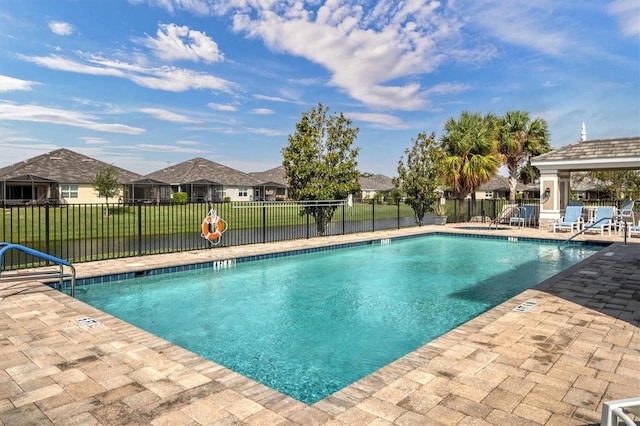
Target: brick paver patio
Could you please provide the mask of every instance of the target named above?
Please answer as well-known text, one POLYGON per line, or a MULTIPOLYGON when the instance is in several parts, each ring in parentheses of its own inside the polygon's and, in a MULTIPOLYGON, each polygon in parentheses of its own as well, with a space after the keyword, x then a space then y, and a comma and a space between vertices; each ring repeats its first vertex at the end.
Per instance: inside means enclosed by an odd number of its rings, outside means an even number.
MULTIPOLYGON (((614 244, 575 266, 487 312, 312 406, 306 405, 126 323, 55 290, 34 282, 0 281, 0 425, 38 424, 85 425, 147 424, 162 425, 237 424, 260 425, 295 424, 370 425, 480 425, 599 424, 603 401, 640 396, 640 238, 625 246, 619 236, 613 236, 614 244), (538 303, 526 312, 513 311, 516 306, 532 299, 538 303), (89 316, 102 324, 93 328, 83 325, 76 320, 89 316)), ((192 263, 315 246, 434 231, 467 232, 448 225, 307 240, 77 264, 79 277, 177 264, 192 263)), ((551 238, 555 235, 547 231, 517 228, 493 233, 551 238)))

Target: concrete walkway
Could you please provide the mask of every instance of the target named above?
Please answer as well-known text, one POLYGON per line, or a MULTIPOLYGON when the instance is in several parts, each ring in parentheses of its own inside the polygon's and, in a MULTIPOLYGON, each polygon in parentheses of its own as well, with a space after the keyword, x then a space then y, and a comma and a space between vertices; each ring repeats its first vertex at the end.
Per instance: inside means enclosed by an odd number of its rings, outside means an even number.
MULTIPOLYGON (((310 407, 39 283, 8 280, 4 273, 0 282, 0 424, 11 425, 35 424, 104 425, 129 424, 177 425, 222 424, 274 425, 278 424, 389 425, 447 424, 472 425, 599 424, 603 401, 640 396, 640 238, 624 246, 620 236, 578 237, 614 241, 613 245, 573 267, 489 311, 310 407), (513 311, 516 306, 532 300, 538 303, 526 312, 513 311), (77 322, 87 316, 101 324, 94 327, 77 322)), ((287 242, 77 264, 78 277, 85 277, 303 248, 437 231, 483 233, 446 225, 287 242)), ((514 228, 490 233, 539 238, 567 238, 547 231, 514 228)))

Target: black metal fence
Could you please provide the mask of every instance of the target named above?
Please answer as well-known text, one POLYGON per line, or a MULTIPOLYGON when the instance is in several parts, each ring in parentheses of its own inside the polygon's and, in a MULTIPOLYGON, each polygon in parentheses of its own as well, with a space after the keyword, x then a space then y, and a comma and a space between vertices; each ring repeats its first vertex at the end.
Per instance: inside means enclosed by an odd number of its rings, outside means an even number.
MULTIPOLYGON (((42 205, 2 206, 3 219, 0 225, 0 241, 23 245, 74 263, 181 251, 309 238, 318 236, 313 216, 301 214, 302 206, 294 202, 234 202, 217 204, 197 203, 178 205, 120 204, 42 205), (211 208, 229 225, 216 246, 202 237, 202 223, 211 208)), ((416 226, 412 210, 405 203, 394 204, 354 203, 338 202, 323 235, 335 235, 416 226)), ((24 253, 10 251, 6 253, 0 266, 5 270, 43 265, 47 264, 24 253)))
MULTIPOLYGON (((301 204, 293 202, 234 202, 216 204, 198 203, 178 205, 119 204, 48 205, 4 206, 0 209, 3 219, 0 225, 0 241, 23 245, 74 263, 208 248, 215 247, 201 236, 202 222, 212 207, 229 226, 216 247, 233 246, 318 237, 313 216, 301 213, 301 204)), ((416 226, 413 211, 405 203, 381 204, 369 202, 343 203, 337 205, 323 235, 334 235, 367 232, 416 226)), ((446 200, 448 222, 471 221, 489 221, 499 213, 508 202, 507 200, 468 200, 462 204, 457 200, 446 200)), ((4 270, 46 265, 47 264, 24 253, 6 252, 0 266, 4 270)), ((537 204, 539 200, 526 200, 519 204, 537 204)), ((425 224, 433 223, 433 216, 426 216, 425 224)))

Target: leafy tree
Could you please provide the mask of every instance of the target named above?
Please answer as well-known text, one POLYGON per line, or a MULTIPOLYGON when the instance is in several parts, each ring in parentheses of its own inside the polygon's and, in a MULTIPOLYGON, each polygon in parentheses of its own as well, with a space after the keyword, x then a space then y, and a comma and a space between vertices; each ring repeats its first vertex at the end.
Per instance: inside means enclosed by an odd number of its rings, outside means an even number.
POLYGON ((444 131, 441 141, 445 152, 444 165, 444 175, 447 182, 454 190, 460 202, 462 212, 466 207, 466 197, 474 193, 477 188, 497 174, 501 163, 496 140, 498 122, 496 116, 489 114, 483 116, 479 113, 474 113, 464 110, 457 121, 452 117, 445 122, 444 131))
POLYGON ((593 171, 577 173, 572 173, 571 178, 572 184, 576 184, 586 182, 593 184, 597 189, 600 198, 605 199, 621 200, 625 198, 632 199, 636 199, 640 198, 640 170, 610 170, 606 171, 593 171))
MULTIPOLYGON (((350 194, 356 194, 360 192, 359 175, 356 158, 360 149, 351 147, 360 129, 352 127, 352 122, 341 113, 328 116, 329 109, 318 102, 317 107, 303 113, 294 133, 288 137, 289 144, 283 150, 285 174, 289 187, 289 194, 292 199, 300 201, 343 200, 350 194)), ((306 203, 300 214, 308 214, 315 218, 317 234, 322 236, 336 209, 336 205, 306 203)))
POLYGON ((94 188, 100 197, 105 197, 107 208, 106 215, 109 216, 109 198, 114 198, 120 193, 121 187, 117 170, 114 166, 109 165, 97 171, 93 185, 94 188))
POLYGON ((416 225, 421 226, 426 213, 433 210, 436 202, 440 197, 438 191, 444 182, 443 175, 443 163, 444 153, 435 138, 435 132, 428 136, 423 132, 412 140, 413 145, 411 149, 405 149, 406 163, 405 166, 402 156, 398 163, 398 177, 393 180, 394 185, 398 188, 405 197, 405 202, 413 209, 416 225))
POLYGON ((531 157, 543 154, 553 150, 548 142, 549 132, 545 119, 538 118, 531 120, 527 111, 509 111, 499 120, 498 145, 503 163, 509 171, 510 202, 515 202, 518 177, 523 175, 534 180, 539 176, 539 171, 528 163, 531 157), (527 169, 523 168, 528 165, 527 169))
POLYGON ((522 183, 527 184, 531 184, 535 182, 540 176, 539 169, 531 164, 530 160, 526 160, 528 161, 520 168, 519 174, 519 178, 522 183))

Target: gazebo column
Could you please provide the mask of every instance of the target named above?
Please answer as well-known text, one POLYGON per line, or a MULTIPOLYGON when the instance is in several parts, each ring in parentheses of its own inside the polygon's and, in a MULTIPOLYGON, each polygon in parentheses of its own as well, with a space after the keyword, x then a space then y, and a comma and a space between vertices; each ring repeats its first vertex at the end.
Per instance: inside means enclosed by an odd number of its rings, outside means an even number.
POLYGON ((540 190, 541 198, 539 223, 541 229, 552 229, 553 223, 558 221, 562 215, 568 203, 569 197, 569 172, 554 170, 541 170, 540 181, 540 190))

